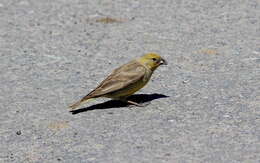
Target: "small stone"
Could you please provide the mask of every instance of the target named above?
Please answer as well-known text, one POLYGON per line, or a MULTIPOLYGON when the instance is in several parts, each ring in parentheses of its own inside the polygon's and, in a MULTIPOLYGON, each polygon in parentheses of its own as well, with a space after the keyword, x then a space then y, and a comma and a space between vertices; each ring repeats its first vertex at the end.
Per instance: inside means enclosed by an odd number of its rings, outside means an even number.
POLYGON ((21 130, 19 130, 15 133, 18 135, 21 135, 21 130))
POLYGON ((181 82, 184 84, 188 83, 188 80, 185 80, 181 82))
POLYGON ((231 116, 227 114, 223 115, 224 118, 230 118, 231 116))

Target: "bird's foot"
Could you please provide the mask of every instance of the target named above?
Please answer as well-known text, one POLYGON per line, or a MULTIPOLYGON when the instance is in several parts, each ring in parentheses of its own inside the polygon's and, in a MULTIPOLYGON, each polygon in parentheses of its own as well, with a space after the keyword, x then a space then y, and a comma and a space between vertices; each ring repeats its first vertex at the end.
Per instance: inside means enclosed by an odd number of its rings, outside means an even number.
POLYGON ((149 102, 140 104, 133 101, 127 100, 126 102, 133 105, 130 105, 130 107, 136 106, 139 107, 144 107, 150 104, 149 102))

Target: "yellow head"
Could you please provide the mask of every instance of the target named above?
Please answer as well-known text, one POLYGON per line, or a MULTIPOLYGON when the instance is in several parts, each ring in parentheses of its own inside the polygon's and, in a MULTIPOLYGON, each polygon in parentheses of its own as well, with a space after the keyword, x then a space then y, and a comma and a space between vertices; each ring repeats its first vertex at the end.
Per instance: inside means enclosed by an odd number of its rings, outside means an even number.
POLYGON ((147 67, 151 70, 153 71, 158 67, 161 65, 167 65, 166 59, 165 61, 162 57, 155 53, 148 53, 143 56, 139 58, 138 59, 139 62, 147 67))

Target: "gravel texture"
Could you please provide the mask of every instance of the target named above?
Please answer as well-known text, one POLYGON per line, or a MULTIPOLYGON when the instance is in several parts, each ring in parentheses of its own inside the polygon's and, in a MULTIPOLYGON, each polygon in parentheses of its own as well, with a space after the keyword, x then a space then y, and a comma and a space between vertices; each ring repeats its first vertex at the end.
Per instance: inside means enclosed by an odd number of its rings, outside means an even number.
POLYGON ((159 163, 222 162, 233 163, 242 162, 253 163, 260 162, 260 0, 128 0, 0 0, 0 101, 1 105, 0 124, 0 162, 43 162, 134 163, 159 163), (89 92, 115 68, 147 52, 156 52, 162 55, 170 64, 160 67, 154 74, 150 83, 133 98, 148 105, 142 108, 127 106, 122 103, 105 99, 99 99, 89 102, 81 109, 75 112, 69 112, 68 106, 89 92))

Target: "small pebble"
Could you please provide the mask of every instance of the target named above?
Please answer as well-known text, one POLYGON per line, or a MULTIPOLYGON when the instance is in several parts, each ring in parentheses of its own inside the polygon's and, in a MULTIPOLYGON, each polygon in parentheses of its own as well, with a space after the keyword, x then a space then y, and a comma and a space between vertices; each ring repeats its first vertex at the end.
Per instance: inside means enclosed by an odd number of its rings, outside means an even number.
POLYGON ((188 83, 188 81, 186 80, 181 82, 184 84, 188 83))
POLYGON ((19 130, 15 133, 18 135, 21 135, 21 130, 19 130))

